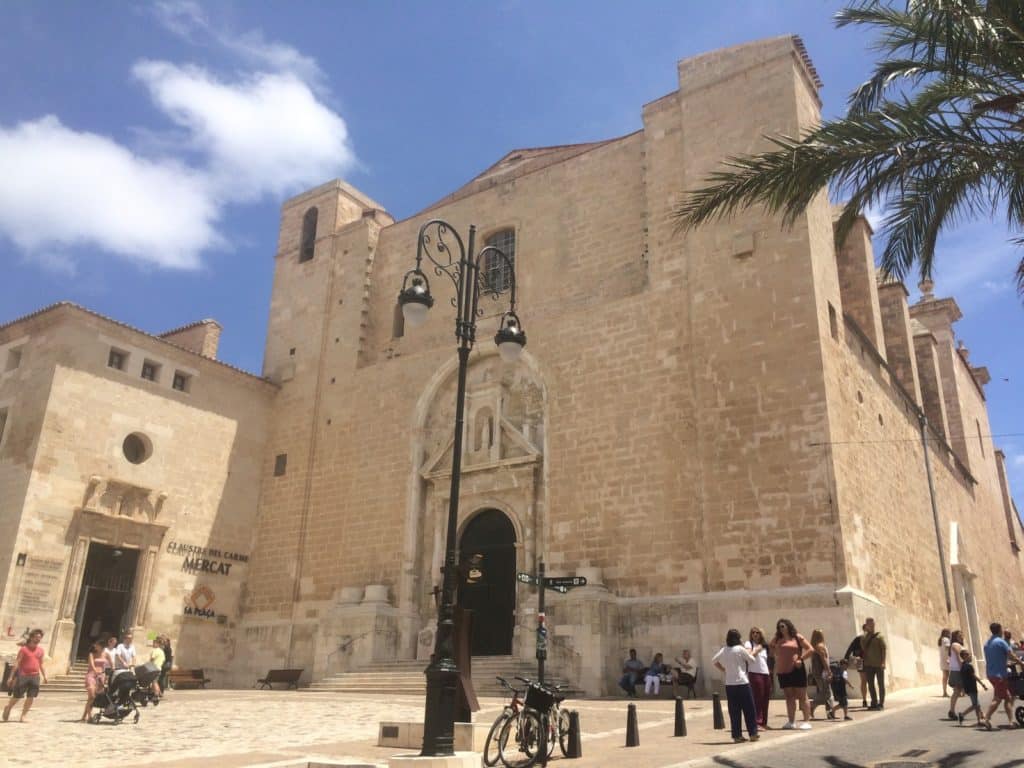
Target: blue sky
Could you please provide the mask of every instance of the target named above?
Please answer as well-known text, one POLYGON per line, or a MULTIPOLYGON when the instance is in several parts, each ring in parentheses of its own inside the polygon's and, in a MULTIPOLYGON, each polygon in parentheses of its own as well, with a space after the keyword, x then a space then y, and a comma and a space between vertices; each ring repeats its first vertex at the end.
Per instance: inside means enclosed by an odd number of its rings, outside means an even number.
MULTIPOLYGON (((397 218, 405 217, 450 192, 514 147, 572 143, 621 135, 641 127, 641 105, 674 90, 676 60, 715 48, 782 33, 800 33, 824 82, 824 114, 841 113, 848 93, 867 74, 871 59, 863 31, 833 28, 830 17, 840 5, 829 2, 435 2, 162 2, 147 5, 97 1, 0 4, 0 199, 0 322, 58 300, 69 299, 154 333, 211 315, 225 325, 220 357, 249 370, 260 371, 281 199, 339 175, 380 202, 397 218)), ((957 326, 975 364, 987 364, 994 378, 986 390, 995 434, 1024 433, 1024 361, 1019 342, 1024 309, 1010 284, 1016 258, 1002 223, 980 222, 950 233, 939 247, 936 294, 956 296, 966 316, 957 326)), ((1007 454, 1018 497, 1024 487, 1024 436, 997 437, 1007 454)))

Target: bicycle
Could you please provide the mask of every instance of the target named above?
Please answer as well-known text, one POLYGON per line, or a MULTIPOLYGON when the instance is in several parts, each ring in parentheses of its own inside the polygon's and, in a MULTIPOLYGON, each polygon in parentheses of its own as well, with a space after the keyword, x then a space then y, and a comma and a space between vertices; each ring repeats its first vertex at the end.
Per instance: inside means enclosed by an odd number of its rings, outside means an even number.
POLYGON ((483 764, 488 768, 492 768, 497 765, 500 760, 499 736, 504 725, 508 721, 518 717, 523 705, 522 692, 514 688, 501 676, 496 676, 497 680, 503 688, 511 693, 511 699, 505 706, 492 725, 485 740, 483 755, 483 764))
POLYGON ((546 736, 545 762, 553 755, 554 745, 558 742, 564 755, 568 754, 569 714, 559 708, 565 697, 559 695, 560 686, 546 687, 526 678, 516 676, 516 679, 527 684, 527 693, 522 706, 515 712, 518 696, 514 696, 514 702, 499 718, 503 720, 498 737, 498 756, 502 763, 509 768, 527 768, 535 764, 541 757, 540 742, 541 735, 546 736))

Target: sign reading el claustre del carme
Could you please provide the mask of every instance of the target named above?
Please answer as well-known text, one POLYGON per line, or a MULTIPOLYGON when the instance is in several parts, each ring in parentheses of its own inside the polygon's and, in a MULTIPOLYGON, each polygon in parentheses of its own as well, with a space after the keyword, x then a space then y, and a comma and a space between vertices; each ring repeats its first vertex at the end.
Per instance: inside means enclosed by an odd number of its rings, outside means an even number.
POLYGON ((223 552, 217 548, 206 547, 174 541, 167 543, 166 552, 172 555, 183 555, 181 571, 188 573, 207 573, 215 575, 230 575, 232 566, 238 563, 248 563, 248 555, 232 552, 223 552))

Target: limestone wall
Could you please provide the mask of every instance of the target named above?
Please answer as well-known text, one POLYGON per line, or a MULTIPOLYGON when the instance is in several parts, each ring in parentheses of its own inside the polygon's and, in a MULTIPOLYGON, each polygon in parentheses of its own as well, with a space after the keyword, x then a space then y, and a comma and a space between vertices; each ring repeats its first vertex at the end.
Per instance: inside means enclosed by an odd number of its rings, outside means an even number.
MULTIPOLYGON (((29 566, 35 559, 62 563, 46 615, 35 617, 47 632, 47 646, 58 667, 67 661, 76 637, 75 623, 84 565, 90 541, 141 550, 130 616, 140 646, 156 631, 171 634, 178 665, 208 667, 219 684, 235 648, 233 633, 251 551, 269 405, 273 386, 73 308, 60 308, 28 330, 33 355, 46 362, 50 387, 25 501, 14 513, 21 523, 9 529, 15 551, 27 553, 29 566), (128 461, 121 445, 129 433, 143 435, 150 445, 150 456, 138 465, 128 461), (170 378, 175 370, 189 371, 191 385, 187 393, 172 390, 170 378), (143 358, 161 365, 157 382, 149 382, 138 376, 143 358), (111 345, 129 354, 124 371, 107 366, 111 345), (185 565, 193 557, 216 565, 185 565)), ((8 587, 0 614, 19 613, 19 594, 8 587)), ((19 566, 10 565, 9 584, 19 577, 19 566)))

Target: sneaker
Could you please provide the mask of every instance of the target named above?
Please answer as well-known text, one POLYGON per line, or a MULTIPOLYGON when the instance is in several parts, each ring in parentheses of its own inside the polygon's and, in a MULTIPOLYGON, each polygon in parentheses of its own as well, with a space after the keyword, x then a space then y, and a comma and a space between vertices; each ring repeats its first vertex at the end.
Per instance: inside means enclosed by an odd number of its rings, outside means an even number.
POLYGON ((948 720, 957 720, 958 718, 957 713, 953 712, 955 711, 950 710, 947 715, 948 720))
POLYGON ((990 720, 987 719, 983 721, 983 723, 984 727, 989 731, 993 730, 993 727, 990 721, 990 720))
POLYGON ((808 722, 802 722, 798 727, 799 730, 810 730, 812 729, 812 725, 808 722))
POLYGON ((845 716, 844 717, 844 721, 852 721, 853 719, 851 716, 847 715, 845 716))
POLYGON ((748 740, 747 739, 741 736, 739 737, 733 737, 733 739, 732 739, 734 743, 740 743, 745 742, 748 740))
POLYGON ((958 713, 957 716, 958 721, 960 726, 962 726, 965 718, 963 713, 958 713))
POLYGON ((862 700, 862 708, 867 708, 867 703, 866 699, 864 700, 862 700))
POLYGON ((792 721, 785 723, 782 727, 783 730, 791 730, 796 728, 795 724, 792 721))
POLYGON ((756 733, 751 735, 750 734, 749 740, 753 742, 753 741, 757 741, 760 739, 760 735, 756 733))

